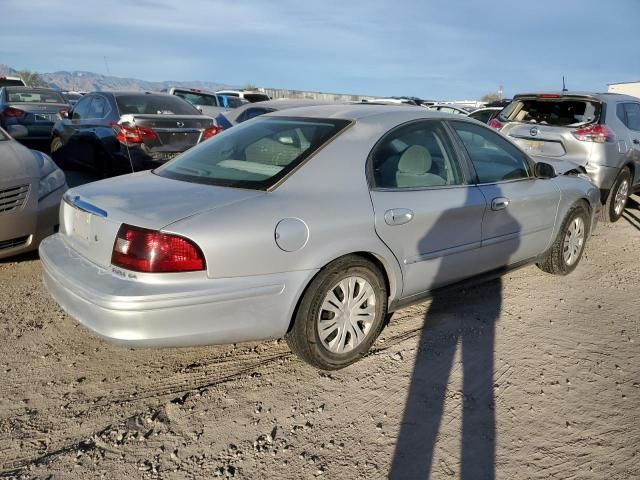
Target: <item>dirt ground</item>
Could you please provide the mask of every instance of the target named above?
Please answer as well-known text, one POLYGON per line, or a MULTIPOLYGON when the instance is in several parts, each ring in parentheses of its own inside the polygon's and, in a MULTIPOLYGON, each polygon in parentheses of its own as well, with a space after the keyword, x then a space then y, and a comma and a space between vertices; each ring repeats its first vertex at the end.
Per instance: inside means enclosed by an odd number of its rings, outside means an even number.
POLYGON ((387 478, 480 479, 640 479, 640 208, 632 201, 624 218, 614 225, 600 224, 577 270, 568 277, 552 277, 531 266, 512 273, 498 281, 441 295, 428 303, 398 311, 368 357, 343 371, 328 373, 314 370, 291 355, 283 341, 199 348, 132 350, 107 344, 70 319, 48 296, 41 283, 41 266, 36 254, 0 263, 0 477, 85 479, 92 478, 211 478, 215 477, 296 479, 305 478, 357 479, 387 478))

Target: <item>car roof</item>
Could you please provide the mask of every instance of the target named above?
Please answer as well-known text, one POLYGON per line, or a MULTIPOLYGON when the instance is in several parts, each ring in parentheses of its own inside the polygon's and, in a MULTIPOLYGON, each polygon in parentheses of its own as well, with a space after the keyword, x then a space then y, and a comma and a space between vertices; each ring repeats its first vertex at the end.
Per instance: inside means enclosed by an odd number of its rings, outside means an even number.
POLYGON ((295 108, 295 112, 287 111, 278 111, 267 114, 267 116, 289 116, 319 118, 332 118, 356 121, 361 119, 390 114, 390 113, 399 114, 406 113, 408 117, 415 118, 442 118, 459 119, 460 115, 450 114, 408 105, 396 105, 392 104, 382 105, 377 104, 373 105, 361 104, 333 104, 329 105, 320 105, 295 108))
MULTIPOLYGON (((638 101, 639 98, 628 95, 611 92, 589 92, 579 91, 555 92, 520 93, 514 96, 514 100, 524 97, 537 97, 541 95, 558 95, 558 98, 589 97, 604 100, 610 99, 612 98, 638 101)), ((548 98, 550 101, 554 97, 548 98)))
POLYGON ((36 87, 20 86, 14 85, 16 86, 8 86, 2 87, 9 91, 15 90, 26 91, 24 90, 35 91, 47 91, 51 92, 62 93, 61 91, 54 89, 46 87, 36 87))

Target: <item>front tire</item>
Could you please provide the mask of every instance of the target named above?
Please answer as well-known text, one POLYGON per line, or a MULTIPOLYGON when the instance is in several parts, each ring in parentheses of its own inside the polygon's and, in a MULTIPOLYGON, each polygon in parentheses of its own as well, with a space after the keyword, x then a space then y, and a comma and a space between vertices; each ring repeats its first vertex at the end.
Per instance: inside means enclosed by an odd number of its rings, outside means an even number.
POLYGON ((297 310, 292 328, 285 337, 291 350, 305 361, 315 367, 326 370, 334 370, 346 367, 365 355, 382 330, 387 312, 388 292, 383 278, 377 266, 365 258, 351 255, 339 259, 326 266, 312 281, 303 296, 297 310))
POLYGON ((618 176, 609 192, 607 199, 604 206, 603 213, 604 221, 612 223, 618 221, 622 215, 631 189, 631 175, 628 168, 624 167, 618 176))
POLYGON ((540 269, 548 273, 556 275, 566 275, 572 272, 578 264, 583 254, 588 233, 588 210, 585 204, 581 202, 572 207, 566 217, 556 239, 551 247, 546 253, 537 265, 540 269))
POLYGON ((64 152, 63 150, 64 146, 61 138, 57 136, 54 136, 51 143, 50 150, 51 157, 59 168, 63 168, 67 167, 67 163, 65 161, 64 156, 64 152))

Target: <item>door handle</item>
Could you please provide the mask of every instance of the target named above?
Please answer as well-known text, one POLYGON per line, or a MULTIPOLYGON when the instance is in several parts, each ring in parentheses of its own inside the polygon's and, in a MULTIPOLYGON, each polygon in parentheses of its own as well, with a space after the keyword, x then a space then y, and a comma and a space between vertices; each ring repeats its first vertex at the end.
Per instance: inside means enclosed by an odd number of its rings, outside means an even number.
POLYGON ((633 138, 633 143, 637 145, 640 144, 640 140, 636 138, 634 140, 633 138))
POLYGON ((409 222, 414 218, 414 214, 411 210, 403 208, 397 208, 395 209, 391 209, 386 211, 384 215, 385 222, 389 225, 392 226, 405 224, 409 222))
POLYGON ((506 209, 510 202, 509 199, 502 197, 498 197, 493 199, 491 205, 491 209, 495 211, 506 209))

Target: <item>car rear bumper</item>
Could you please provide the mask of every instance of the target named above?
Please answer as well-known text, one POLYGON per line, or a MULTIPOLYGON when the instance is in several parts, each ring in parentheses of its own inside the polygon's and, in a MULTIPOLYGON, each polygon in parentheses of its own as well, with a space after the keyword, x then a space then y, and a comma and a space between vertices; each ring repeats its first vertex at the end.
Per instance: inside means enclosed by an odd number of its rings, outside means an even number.
MULTIPOLYGON (((42 240, 48 236, 56 232, 59 224, 59 207, 64 193, 67 189, 65 184, 65 186, 53 192, 38 202, 38 208, 36 213, 20 212, 20 215, 37 215, 36 226, 34 230, 25 235, 16 236, 18 234, 4 235, 0 231, 0 244, 9 245, 15 245, 8 248, 0 248, 0 259, 28 252, 37 248, 42 240)), ((19 220, 11 219, 10 221, 15 225, 19 220)))
POLYGON ((160 274, 167 282, 147 282, 125 279, 86 260, 67 245, 62 234, 48 237, 39 247, 44 273, 44 283, 56 302, 71 316, 87 327, 108 340, 133 346, 181 346, 230 343, 279 337, 286 332, 298 297, 303 287, 315 271, 304 271, 239 278, 212 279, 196 275, 174 281, 169 276, 177 274, 160 274))

